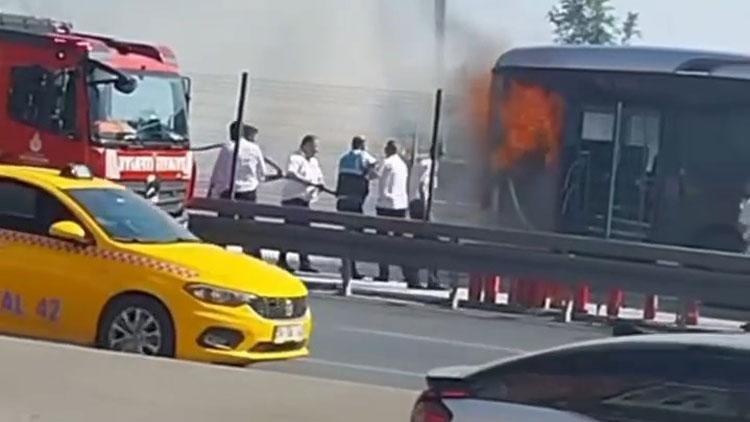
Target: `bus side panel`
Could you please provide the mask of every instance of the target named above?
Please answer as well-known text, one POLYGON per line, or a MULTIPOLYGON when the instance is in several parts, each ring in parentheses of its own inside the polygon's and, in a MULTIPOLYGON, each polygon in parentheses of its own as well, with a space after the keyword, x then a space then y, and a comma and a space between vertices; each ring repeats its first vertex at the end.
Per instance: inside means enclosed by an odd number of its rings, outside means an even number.
POLYGON ((674 110, 665 110, 664 113, 660 151, 655 168, 656 174, 655 187, 655 201, 654 222, 650 240, 656 243, 683 245, 688 243, 691 236, 692 229, 686 213, 679 212, 680 202, 683 196, 681 172, 683 159, 683 134, 686 130, 677 123, 686 112, 674 110))
POLYGON ((663 156, 671 158, 658 164, 664 168, 665 174, 660 177, 662 185, 658 216, 660 230, 655 235, 655 241, 664 240, 673 244, 737 251, 742 249, 736 224, 744 185, 750 180, 750 150, 744 141, 747 129, 744 125, 746 118, 738 111, 692 109, 676 112, 672 123, 674 131, 670 133, 663 156))

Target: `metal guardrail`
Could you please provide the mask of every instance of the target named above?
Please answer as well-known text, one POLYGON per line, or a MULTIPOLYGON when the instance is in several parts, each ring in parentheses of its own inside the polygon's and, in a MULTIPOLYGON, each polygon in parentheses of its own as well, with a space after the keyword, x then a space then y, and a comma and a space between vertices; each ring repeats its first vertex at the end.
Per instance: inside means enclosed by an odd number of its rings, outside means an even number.
MULTIPOLYGON (((272 249, 299 250, 316 255, 340 257, 346 262, 350 260, 380 262, 454 271, 492 273, 531 278, 535 277, 570 283, 587 282, 595 289, 622 288, 632 291, 689 298, 736 308, 747 308, 750 295, 750 258, 743 255, 659 245, 597 239, 550 233, 468 227, 377 217, 209 199, 196 199, 191 202, 190 228, 205 240, 224 245, 241 245, 247 248, 262 247, 272 249), (310 226, 282 224, 285 219, 310 222, 310 226), (401 235, 387 237, 388 232, 401 235)), ((349 280, 348 265, 343 265, 344 291, 348 291, 349 280)))

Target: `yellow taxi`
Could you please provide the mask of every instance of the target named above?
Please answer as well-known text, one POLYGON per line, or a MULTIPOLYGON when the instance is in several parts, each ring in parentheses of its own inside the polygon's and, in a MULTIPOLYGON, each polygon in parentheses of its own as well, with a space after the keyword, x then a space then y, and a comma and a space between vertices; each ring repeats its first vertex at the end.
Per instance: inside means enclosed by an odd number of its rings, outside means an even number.
POLYGON ((203 242, 151 203, 129 190, 106 180, 91 177, 88 167, 71 165, 61 171, 26 167, 0 165, 0 331, 11 334, 88 345, 125 352, 240 365, 258 361, 295 358, 307 355, 312 324, 305 285, 294 276, 262 261, 203 242))

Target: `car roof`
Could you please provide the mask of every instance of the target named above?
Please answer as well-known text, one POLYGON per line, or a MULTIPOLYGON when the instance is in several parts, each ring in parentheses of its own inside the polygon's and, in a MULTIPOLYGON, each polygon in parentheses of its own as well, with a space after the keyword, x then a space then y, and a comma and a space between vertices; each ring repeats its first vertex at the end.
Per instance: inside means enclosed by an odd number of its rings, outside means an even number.
POLYGON ((606 351, 622 350, 624 349, 636 351, 640 348, 649 349, 664 347, 695 347, 718 348, 730 351, 750 353, 750 334, 738 333, 734 334, 698 333, 656 334, 626 336, 592 340, 565 345, 521 355, 501 359, 476 367, 466 368, 460 372, 473 375, 509 363, 536 356, 561 354, 570 352, 593 351, 601 350, 606 351))
POLYGON ((588 46, 539 46, 513 49, 503 54, 497 61, 494 70, 499 71, 512 68, 607 71, 666 74, 697 73, 718 77, 750 79, 750 56, 739 54, 697 50, 655 47, 588 46))
POLYGON ((86 179, 78 179, 70 177, 65 177, 60 175, 60 170, 35 167, 8 165, 0 165, 0 177, 7 177, 15 179, 39 184, 63 190, 76 189, 92 189, 96 188, 125 189, 118 185, 105 179, 98 178, 86 179))
POLYGON ((636 335, 593 340, 568 346, 559 349, 584 347, 585 348, 612 347, 622 346, 627 348, 641 346, 646 347, 663 345, 667 346, 671 345, 678 346, 706 346, 733 349, 750 352, 750 335, 739 332, 735 333, 685 333, 663 334, 636 335))

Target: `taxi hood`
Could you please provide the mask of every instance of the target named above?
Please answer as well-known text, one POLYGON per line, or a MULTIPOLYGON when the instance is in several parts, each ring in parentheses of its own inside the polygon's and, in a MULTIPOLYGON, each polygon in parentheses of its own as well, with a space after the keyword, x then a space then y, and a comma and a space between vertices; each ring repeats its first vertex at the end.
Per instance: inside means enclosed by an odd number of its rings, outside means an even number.
POLYGON ((133 244, 121 245, 125 249, 186 267, 200 273, 195 281, 223 288, 238 290, 266 297, 298 297, 307 295, 307 290, 304 284, 297 278, 286 271, 260 260, 238 252, 230 252, 218 246, 206 243, 182 243, 180 244, 133 244))

